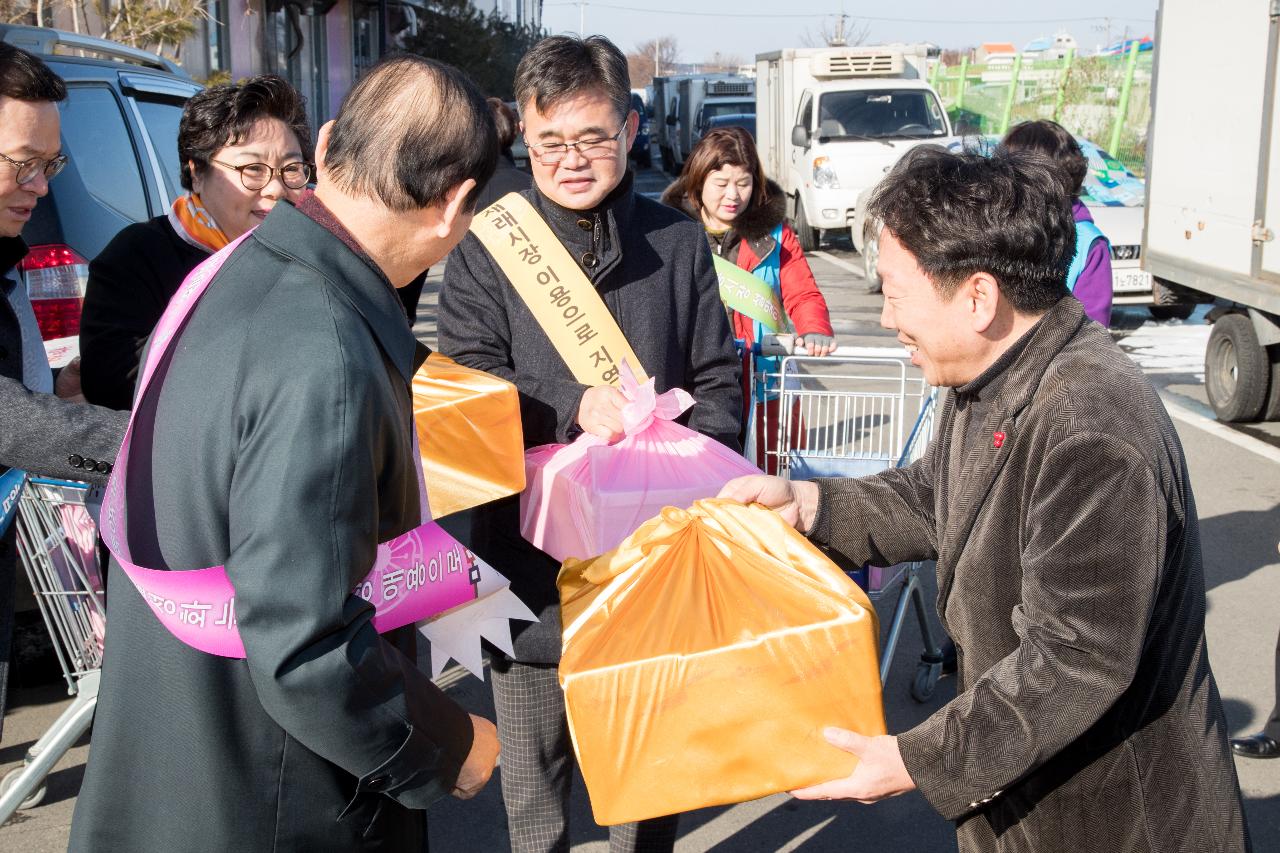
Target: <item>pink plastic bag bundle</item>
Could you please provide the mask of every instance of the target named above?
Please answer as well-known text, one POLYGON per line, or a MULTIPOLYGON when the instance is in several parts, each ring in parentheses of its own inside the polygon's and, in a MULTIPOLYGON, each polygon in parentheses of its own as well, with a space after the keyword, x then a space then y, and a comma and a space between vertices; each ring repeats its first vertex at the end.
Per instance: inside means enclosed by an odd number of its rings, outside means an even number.
POLYGON ((521 496, 521 532, 525 539, 558 560, 595 557, 613 549, 642 524, 659 514, 666 505, 685 509, 698 499, 715 497, 723 485, 735 477, 761 473, 753 464, 723 445, 673 421, 696 402, 681 388, 657 395, 652 377, 640 385, 624 362, 620 389, 630 402, 623 409, 625 437, 611 445, 595 435, 583 434, 571 444, 546 445, 528 450, 525 457, 527 487, 521 496))

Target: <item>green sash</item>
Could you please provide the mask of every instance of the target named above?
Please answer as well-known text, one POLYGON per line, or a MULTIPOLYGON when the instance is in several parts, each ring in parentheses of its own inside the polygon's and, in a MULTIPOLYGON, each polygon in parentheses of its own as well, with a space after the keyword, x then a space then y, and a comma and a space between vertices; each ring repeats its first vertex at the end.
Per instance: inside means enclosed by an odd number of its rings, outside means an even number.
POLYGON ((764 330, 776 334, 785 327, 785 315, 777 293, 770 284, 721 257, 713 255, 714 266, 719 279, 719 290, 722 301, 730 308, 760 323, 764 330))

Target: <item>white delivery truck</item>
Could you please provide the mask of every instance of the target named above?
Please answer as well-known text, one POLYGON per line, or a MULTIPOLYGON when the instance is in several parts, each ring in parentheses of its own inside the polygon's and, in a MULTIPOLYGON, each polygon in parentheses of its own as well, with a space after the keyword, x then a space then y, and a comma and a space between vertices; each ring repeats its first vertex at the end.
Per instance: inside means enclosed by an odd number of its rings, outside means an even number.
POLYGON ((1277 55, 1280 44, 1280 4, 1274 0, 1235 0, 1229 3, 1205 4, 1189 0, 1165 0, 1160 6, 1155 44, 1152 114, 1147 151, 1147 193, 1142 265, 1155 279, 1217 304, 1208 317, 1213 324, 1205 358, 1206 393, 1219 419, 1232 422, 1280 419, 1280 184, 1280 78, 1277 55))
MULTIPOLYGON (((890 45, 886 46, 786 49, 756 56, 757 141, 766 174, 782 187, 788 199, 788 215, 804 250, 816 249, 824 231, 852 230, 860 193, 876 184, 907 150, 922 143, 950 143, 951 127, 940 98, 924 78, 928 52, 927 45, 890 45)), ((853 234, 856 246, 861 235, 853 234)))
POLYGON ((709 122, 713 117, 754 113, 756 109, 754 81, 750 78, 734 75, 713 73, 688 77, 677 83, 678 107, 672 143, 672 165, 677 171, 682 168, 690 153, 707 129, 709 122))
POLYGON ((675 136, 678 122, 677 114, 679 107, 678 84, 689 75, 656 76, 652 81, 653 99, 650 104, 652 113, 651 124, 652 141, 657 144, 664 168, 669 170, 673 168, 672 151, 672 141, 675 136))

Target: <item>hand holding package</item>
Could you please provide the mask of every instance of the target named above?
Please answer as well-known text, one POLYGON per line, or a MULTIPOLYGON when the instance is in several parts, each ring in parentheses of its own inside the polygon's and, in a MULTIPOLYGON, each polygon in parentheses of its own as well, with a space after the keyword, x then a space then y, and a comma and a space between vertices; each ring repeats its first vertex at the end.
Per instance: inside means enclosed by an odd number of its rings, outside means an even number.
POLYGON ((629 401, 622 412, 625 437, 613 444, 586 432, 569 445, 546 445, 529 450, 525 455, 527 487, 521 497, 521 532, 525 539, 558 560, 591 557, 613 549, 634 530, 668 506, 687 507, 696 500, 715 496, 723 485, 735 477, 761 473, 752 464, 725 446, 674 421, 696 401, 680 388, 657 395, 652 377, 640 384, 623 363, 621 389, 629 401))
POLYGON ((878 622, 866 594, 806 539, 771 510, 719 500, 701 500, 687 510, 667 508, 609 553, 588 561, 567 560, 558 578, 562 606, 563 652, 559 673, 565 696, 571 735, 598 824, 610 825, 765 796, 847 776, 858 759, 826 743, 823 728, 834 725, 868 735, 885 734, 877 658, 878 622))

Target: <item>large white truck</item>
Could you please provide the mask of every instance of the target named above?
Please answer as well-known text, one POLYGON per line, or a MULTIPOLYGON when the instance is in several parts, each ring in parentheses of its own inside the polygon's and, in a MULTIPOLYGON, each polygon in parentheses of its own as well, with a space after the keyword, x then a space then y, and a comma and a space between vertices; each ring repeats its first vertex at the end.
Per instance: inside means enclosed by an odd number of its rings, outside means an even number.
POLYGON ((1280 73, 1276 59, 1280 43, 1280 4, 1274 0, 1234 0, 1230 3, 1204 4, 1189 0, 1165 0, 1159 8, 1155 46, 1152 113, 1147 151, 1147 192, 1142 265, 1155 279, 1216 303, 1208 318, 1213 323, 1205 358, 1205 386, 1211 405, 1221 421, 1280 420, 1280 172, 1280 73))
POLYGON ((804 250, 816 249, 824 231, 853 230, 860 193, 876 184, 907 150, 922 143, 949 143, 952 130, 939 96, 924 78, 929 49, 924 45, 890 45, 886 46, 786 49, 756 56, 756 111, 757 141, 766 174, 785 190, 789 217, 804 250))
POLYGON ((672 146, 672 165, 679 170, 707 129, 711 117, 752 113, 756 110, 754 81, 750 78, 727 74, 712 73, 685 78, 678 82, 678 109, 672 146))
POLYGON ((665 169, 673 175, 678 174, 693 147, 700 139, 710 118, 720 115, 755 113, 754 81, 749 78, 725 73, 706 73, 654 78, 653 131, 665 169))
POLYGON ((663 168, 672 169, 672 141, 675 136, 678 119, 679 104, 678 87, 681 80, 685 79, 688 75, 655 76, 652 81, 653 90, 651 128, 652 141, 658 146, 663 168))

